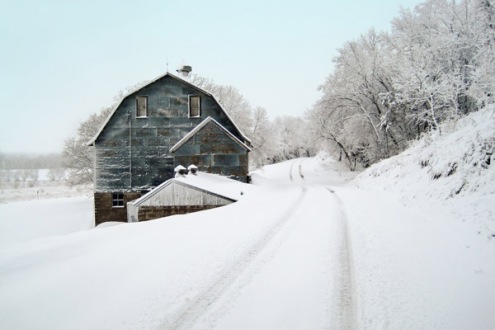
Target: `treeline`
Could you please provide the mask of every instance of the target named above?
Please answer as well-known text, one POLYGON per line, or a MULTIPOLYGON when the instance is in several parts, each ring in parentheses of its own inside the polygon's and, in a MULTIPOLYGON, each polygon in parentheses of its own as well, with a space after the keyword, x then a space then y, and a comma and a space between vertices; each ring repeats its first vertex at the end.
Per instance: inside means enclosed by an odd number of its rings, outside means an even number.
POLYGON ((244 133, 251 139, 253 147, 249 157, 251 169, 259 168, 264 165, 299 157, 305 157, 314 155, 317 151, 316 146, 310 139, 309 130, 307 123, 303 118, 290 116, 282 116, 274 119, 270 119, 266 110, 261 107, 251 105, 237 89, 230 85, 221 85, 215 84, 212 80, 198 76, 193 76, 191 82, 213 94, 229 115, 244 133))
POLYGON ((436 131, 441 134, 439 123, 450 120, 454 121, 461 116, 480 109, 494 102, 495 80, 495 12, 493 0, 467 0, 461 1, 429 0, 412 10, 404 10, 393 20, 391 33, 381 33, 371 30, 358 39, 344 43, 334 61, 334 70, 321 87, 323 95, 316 105, 307 114, 306 118, 315 139, 347 163, 351 169, 361 166, 366 167, 380 160, 396 154, 407 148, 409 142, 425 132, 436 131))
POLYGON ((54 169, 63 167, 63 161, 61 153, 37 154, 9 153, 8 153, 0 153, 0 169, 5 170, 22 170, 45 169, 54 169))

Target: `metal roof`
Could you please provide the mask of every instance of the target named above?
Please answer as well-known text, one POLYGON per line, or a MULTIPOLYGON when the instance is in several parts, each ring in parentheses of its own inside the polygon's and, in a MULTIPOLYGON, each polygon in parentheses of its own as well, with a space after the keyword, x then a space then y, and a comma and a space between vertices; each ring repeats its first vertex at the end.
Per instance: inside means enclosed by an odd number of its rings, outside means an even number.
POLYGON ((233 120, 214 95, 199 87, 190 82, 170 73, 171 72, 166 72, 166 73, 148 82, 144 85, 138 87, 132 90, 123 96, 120 101, 116 103, 109 115, 94 137, 86 144, 89 146, 93 145, 112 117, 123 101, 124 99, 158 80, 168 76, 186 84, 211 97, 212 97, 226 116, 232 123, 237 130, 244 139, 250 143, 251 141, 242 131, 233 120))

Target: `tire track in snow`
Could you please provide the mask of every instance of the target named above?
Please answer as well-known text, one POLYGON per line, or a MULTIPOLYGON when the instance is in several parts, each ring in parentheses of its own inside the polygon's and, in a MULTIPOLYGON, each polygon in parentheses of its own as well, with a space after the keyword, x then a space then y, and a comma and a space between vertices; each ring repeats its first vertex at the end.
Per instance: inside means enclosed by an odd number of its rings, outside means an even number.
POLYGON ((299 164, 299 174, 302 180, 303 179, 304 181, 304 176, 302 172, 302 165, 304 161, 305 160, 301 160, 299 164))
MULTIPOLYGON (((341 241, 338 247, 338 257, 337 266, 338 272, 335 280, 336 292, 338 292, 338 297, 334 299, 335 308, 333 310, 336 314, 334 316, 337 321, 336 328, 341 329, 357 329, 356 294, 353 271, 352 254, 351 242, 348 229, 348 222, 343 203, 335 191, 328 187, 325 187, 335 200, 338 207, 338 216, 337 218, 341 241)), ((303 166, 304 160, 300 159, 292 163, 290 169, 290 176, 291 182, 296 183, 294 179, 294 168, 297 162, 299 176, 302 180, 301 185, 306 188, 311 185, 305 179, 303 172, 303 166)))
POLYGON ((239 329, 276 329, 293 328, 322 329, 356 329, 354 301, 355 297, 354 291, 350 241, 347 235, 346 219, 337 195, 328 196, 329 191, 323 184, 308 185, 306 198, 300 201, 304 205, 296 210, 290 225, 282 229, 287 233, 275 250, 272 245, 262 255, 270 254, 269 262, 257 262, 230 287, 226 290, 216 306, 209 306, 208 311, 199 318, 193 329, 235 329, 236 322, 241 322, 239 329), (283 270, 294 269, 289 276, 281 276, 283 270), (265 283, 275 283, 280 280, 285 284, 268 286, 265 283), (287 310, 299 311, 293 315, 285 315, 287 310), (312 306, 313 312, 308 312, 303 306, 312 306), (245 311, 250 311, 254 316, 247 316, 245 311), (289 258, 289 254, 295 252, 294 256, 289 258), (290 292, 299 292, 297 296, 290 292), (314 203, 324 206, 319 208, 314 203), (315 294, 314 287, 319 288, 315 294), (266 309, 257 307, 265 305, 266 309), (314 271, 309 274, 308 269, 314 271), (255 320, 257 316, 262 320, 255 320), (251 327, 244 326, 248 323, 251 327))
MULTIPOLYGON (((257 258, 262 252, 266 250, 275 238, 284 234, 282 229, 293 219, 293 215, 302 204, 302 200, 306 197, 306 188, 303 187, 300 194, 295 198, 293 202, 286 205, 290 205, 280 217, 276 223, 253 245, 252 248, 246 251, 236 264, 235 264, 197 298, 178 313, 180 315, 173 321, 163 325, 158 329, 191 329, 196 323, 208 310, 208 308, 221 298, 224 293, 251 267, 257 262, 257 258)), ((260 267, 269 260, 261 260, 257 266, 260 267)), ((283 241, 286 237, 286 235, 280 239, 283 241)), ((254 273, 248 275, 254 277, 254 273)), ((278 242, 278 246, 282 242, 278 242)))
POLYGON ((338 261, 339 277, 336 282, 338 297, 336 301, 338 326, 339 329, 357 329, 356 301, 356 293, 354 281, 352 255, 352 250, 348 227, 348 221, 344 209, 343 202, 335 192, 330 188, 326 187, 327 191, 336 199, 340 215, 338 218, 339 223, 341 240, 338 253, 339 259, 338 261))
POLYGON ((302 165, 304 161, 303 159, 299 160, 293 161, 290 167, 289 172, 289 177, 290 181, 295 183, 295 180, 293 175, 293 171, 296 164, 297 162, 298 164, 298 174, 302 181, 304 182, 304 175, 302 171, 302 165))

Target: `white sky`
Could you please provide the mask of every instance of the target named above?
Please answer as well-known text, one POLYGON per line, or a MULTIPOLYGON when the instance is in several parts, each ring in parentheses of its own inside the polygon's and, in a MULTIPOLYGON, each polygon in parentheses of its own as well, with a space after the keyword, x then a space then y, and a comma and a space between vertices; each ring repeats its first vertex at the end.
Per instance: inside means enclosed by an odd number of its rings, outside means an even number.
POLYGON ((65 139, 75 135, 78 125, 91 114, 112 103, 114 96, 121 90, 144 80, 149 80, 166 72, 168 61, 170 73, 184 62, 193 67, 193 73, 213 79, 216 83, 234 85, 252 105, 265 107, 272 118, 282 115, 300 116, 320 98, 317 88, 332 71, 332 59, 343 43, 358 37, 372 27, 380 31, 389 30, 391 20, 398 15, 400 7, 413 8, 421 0, 384 0, 373 2, 369 0, 315 0, 293 1, 262 0, 238 1, 227 0, 193 1, 147 0, 139 1, 97 0, 20 0, 14 1, 0 0, 0 91, 2 119, 0 123, 0 152, 23 152, 36 153, 61 152, 65 139))

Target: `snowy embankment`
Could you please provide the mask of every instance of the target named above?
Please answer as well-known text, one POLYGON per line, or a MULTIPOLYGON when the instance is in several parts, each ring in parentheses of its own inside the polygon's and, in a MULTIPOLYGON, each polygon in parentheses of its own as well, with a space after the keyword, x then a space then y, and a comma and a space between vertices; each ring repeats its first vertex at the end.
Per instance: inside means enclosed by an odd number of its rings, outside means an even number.
POLYGON ((373 167, 348 184, 350 175, 337 163, 323 157, 295 160, 266 167, 252 174, 254 185, 241 201, 221 208, 147 222, 105 226, 52 237, 42 226, 53 227, 52 218, 63 218, 61 208, 45 216, 31 204, 21 205, 34 211, 12 224, 0 212, 0 226, 10 226, 10 236, 15 237, 15 231, 42 231, 30 239, 23 233, 19 241, 0 246, 0 329, 292 329, 494 329, 493 301, 495 294, 495 248, 493 206, 494 158, 482 157, 493 144, 494 128, 489 112, 480 112, 461 120, 455 130, 417 144, 413 149, 373 167))
POLYGON ((386 192, 397 196, 404 205, 417 206, 426 206, 436 204, 443 204, 445 210, 449 210, 454 218, 475 223, 480 236, 490 239, 495 233, 495 174, 495 106, 487 110, 473 113, 455 123, 448 123, 442 126, 442 136, 437 132, 418 141, 404 153, 380 163, 363 173, 356 181, 357 186, 366 190, 386 192))
POLYGON ((472 114, 453 125, 444 125, 443 134, 423 138, 414 146, 402 154, 377 164, 357 177, 353 184, 371 193, 346 189, 338 192, 345 201, 351 227, 359 313, 362 328, 369 329, 385 328, 394 329, 494 329, 495 321, 493 298, 495 294, 495 157, 495 119, 493 111, 485 111, 472 114))

